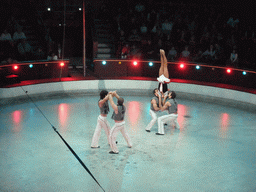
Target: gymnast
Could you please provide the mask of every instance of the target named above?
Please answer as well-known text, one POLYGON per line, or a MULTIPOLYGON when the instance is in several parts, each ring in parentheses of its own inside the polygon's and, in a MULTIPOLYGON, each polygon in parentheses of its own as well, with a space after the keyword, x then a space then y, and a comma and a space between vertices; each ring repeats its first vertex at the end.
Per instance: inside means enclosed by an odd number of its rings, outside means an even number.
POLYGON ((160 55, 161 65, 159 71, 159 77, 157 79, 159 83, 158 87, 159 93, 159 95, 163 97, 167 95, 168 93, 168 89, 167 84, 170 83, 169 74, 167 64, 167 59, 165 53, 166 52, 162 49, 160 49, 160 55))

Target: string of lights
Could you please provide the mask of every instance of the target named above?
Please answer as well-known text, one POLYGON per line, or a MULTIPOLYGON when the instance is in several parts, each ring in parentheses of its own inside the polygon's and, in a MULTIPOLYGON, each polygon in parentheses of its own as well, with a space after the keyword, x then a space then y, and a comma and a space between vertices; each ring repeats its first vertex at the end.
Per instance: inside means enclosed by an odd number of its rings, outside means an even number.
MULTIPOLYGON (((195 69, 199 70, 203 68, 210 68, 214 70, 215 69, 221 69, 225 70, 228 74, 232 73, 232 71, 237 71, 241 72, 242 75, 246 75, 249 73, 256 74, 256 71, 247 70, 243 69, 234 68, 230 67, 225 67, 213 65, 210 65, 202 63, 197 63, 183 62, 179 61, 181 62, 168 62, 168 64, 177 65, 182 69, 185 69, 187 65, 188 66, 194 66, 195 68, 195 69)), ((161 62, 160 61, 156 61, 132 60, 116 60, 110 59, 108 60, 94 60, 94 62, 101 62, 103 66, 104 65, 107 65, 108 62, 117 62, 118 64, 122 64, 122 62, 127 62, 132 64, 135 66, 136 66, 140 63, 144 64, 148 62, 148 66, 153 67, 155 63, 156 64, 161 62)))

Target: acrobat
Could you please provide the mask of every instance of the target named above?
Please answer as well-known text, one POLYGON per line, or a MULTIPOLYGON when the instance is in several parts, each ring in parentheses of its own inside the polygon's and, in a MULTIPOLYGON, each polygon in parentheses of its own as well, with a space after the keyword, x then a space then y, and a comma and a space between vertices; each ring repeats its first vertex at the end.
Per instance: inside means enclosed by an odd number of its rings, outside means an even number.
POLYGON ((152 117, 152 119, 148 125, 147 124, 146 131, 149 132, 151 131, 151 129, 156 122, 157 120, 157 112, 160 111, 159 104, 159 97, 162 97, 159 94, 159 92, 157 88, 156 87, 153 91, 153 95, 154 95, 151 99, 151 104, 149 112, 151 117, 152 117))
POLYGON ((157 131, 156 135, 164 135, 164 124, 170 123, 171 124, 173 123, 176 129, 180 129, 180 128, 179 124, 177 120, 178 116, 178 105, 175 99, 176 97, 176 93, 173 91, 170 92, 169 91, 167 96, 164 97, 167 97, 166 101, 162 107, 161 100, 161 96, 159 99, 159 107, 161 110, 162 111, 166 110, 168 111, 168 115, 164 115, 160 117, 158 117, 158 133, 157 131))
POLYGON ((125 129, 125 123, 124 119, 126 110, 126 108, 124 104, 124 99, 121 97, 114 91, 115 92, 110 92, 109 97, 109 101, 114 111, 111 118, 115 121, 115 125, 113 127, 110 132, 110 143, 111 151, 108 153, 114 154, 118 154, 119 152, 117 148, 116 142, 116 138, 119 131, 121 132, 126 141, 129 148, 133 147, 132 146, 131 140, 126 130, 125 129), (117 105, 114 103, 113 98, 114 97, 118 98, 117 99, 117 105))
POLYGON ((98 104, 100 111, 100 115, 98 116, 96 128, 92 139, 91 148, 100 148, 100 146, 98 144, 101 133, 101 130, 104 129, 107 136, 108 142, 110 144, 109 136, 110 134, 110 129, 111 129, 109 124, 107 120, 107 116, 109 112, 109 107, 108 103, 109 97, 108 91, 104 90, 103 89, 100 93, 100 101, 99 99, 98 104))
POLYGON ((160 92, 162 97, 164 98, 165 97, 163 96, 168 94, 168 89, 167 84, 171 82, 169 78, 169 74, 167 64, 167 59, 165 53, 166 52, 162 49, 160 49, 160 55, 161 65, 159 71, 159 77, 157 79, 159 83, 158 88, 159 92, 160 92))
POLYGON ((165 102, 166 97, 163 96, 168 94, 167 82, 168 83, 170 83, 169 74, 167 66, 167 61, 164 50, 160 49, 160 55, 161 65, 159 71, 159 76, 157 79, 159 82, 158 88, 154 89, 153 91, 153 95, 154 95, 151 99, 151 105, 150 110, 149 112, 152 118, 152 119, 148 125, 147 124, 146 131, 149 132, 150 132, 152 127, 156 123, 157 119, 157 114, 160 110, 159 105, 159 97, 164 97, 164 101, 162 102, 165 102))

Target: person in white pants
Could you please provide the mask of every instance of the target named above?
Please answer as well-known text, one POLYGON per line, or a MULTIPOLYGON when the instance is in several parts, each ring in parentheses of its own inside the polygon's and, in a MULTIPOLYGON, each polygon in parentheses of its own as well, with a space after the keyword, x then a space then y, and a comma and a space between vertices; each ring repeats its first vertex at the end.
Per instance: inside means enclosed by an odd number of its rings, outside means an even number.
POLYGON ((109 96, 108 91, 104 90, 103 89, 100 93, 100 100, 98 101, 98 105, 100 109, 100 115, 98 116, 96 128, 92 139, 91 148, 100 148, 100 146, 98 144, 101 133, 101 130, 104 129, 107 136, 108 142, 110 144, 109 136, 110 132, 110 126, 107 120, 107 115, 109 111, 109 107, 108 102, 109 96))
POLYGON ((161 96, 159 102, 159 106, 161 110, 161 111, 166 110, 168 110, 169 115, 164 115, 158 118, 158 132, 155 134, 158 135, 164 135, 164 124, 170 123, 170 124, 174 123, 176 129, 180 129, 180 128, 179 124, 177 120, 178 116, 177 103, 175 99, 176 97, 176 93, 173 91, 172 91, 168 93, 168 98, 162 107, 161 100, 161 96))
POLYGON ((157 120, 157 114, 160 109, 159 106, 159 96, 158 92, 159 93, 157 88, 153 90, 154 97, 151 98, 151 105, 150 110, 149 112, 152 118, 152 119, 148 125, 147 124, 146 131, 149 132, 150 132, 152 127, 153 127, 157 120))
POLYGON ((111 118, 115 121, 115 125, 113 127, 110 132, 110 143, 111 151, 108 153, 114 154, 118 154, 119 152, 116 145, 116 138, 119 131, 121 132, 127 143, 130 148, 132 147, 131 139, 125 129, 125 123, 124 119, 126 108, 124 104, 124 100, 123 98, 118 96, 116 92, 113 92, 109 94, 109 101, 114 111, 112 116, 111 118), (113 96, 117 98, 117 105, 115 104, 113 100, 113 96))
POLYGON ((159 105, 159 97, 163 97, 165 98, 164 101, 165 102, 166 97, 163 96, 168 94, 168 90, 167 83, 170 83, 169 74, 167 66, 167 59, 165 55, 165 53, 163 49, 160 49, 160 55, 161 65, 159 71, 159 76, 157 79, 159 83, 158 88, 153 90, 154 97, 151 100, 151 105, 150 110, 149 112, 152 118, 152 119, 148 125, 147 124, 146 131, 149 132, 150 132, 152 127, 153 127, 157 120, 157 114, 160 110, 159 105))

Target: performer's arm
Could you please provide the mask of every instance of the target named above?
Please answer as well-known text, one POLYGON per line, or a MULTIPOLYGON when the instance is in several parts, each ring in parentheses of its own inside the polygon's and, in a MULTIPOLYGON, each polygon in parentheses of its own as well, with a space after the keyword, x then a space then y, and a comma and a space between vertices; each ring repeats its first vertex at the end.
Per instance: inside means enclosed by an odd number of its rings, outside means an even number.
POLYGON ((159 111, 160 109, 157 105, 156 99, 155 101, 154 98, 151 102, 155 111, 159 111))
POLYGON ((105 98, 99 101, 99 107, 102 107, 105 102, 109 99, 109 94, 105 96, 105 98))
POLYGON ((119 99, 119 96, 116 92, 115 90, 113 93, 112 91, 112 96, 117 97, 115 98, 119 99))
POLYGON ((165 104, 167 97, 168 96, 164 96, 163 105, 165 104))
POLYGON ((112 94, 109 94, 109 101, 115 113, 118 114, 118 108, 116 104, 114 103, 113 99, 112 94))
POLYGON ((163 111, 167 109, 167 108, 171 106, 172 105, 168 102, 167 102, 161 107, 161 111, 163 111))

